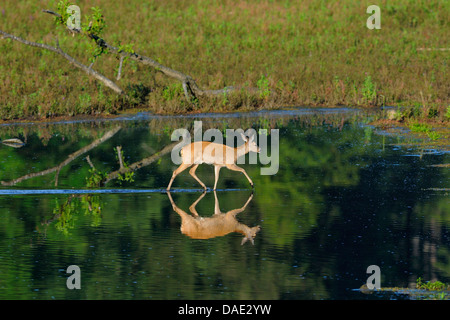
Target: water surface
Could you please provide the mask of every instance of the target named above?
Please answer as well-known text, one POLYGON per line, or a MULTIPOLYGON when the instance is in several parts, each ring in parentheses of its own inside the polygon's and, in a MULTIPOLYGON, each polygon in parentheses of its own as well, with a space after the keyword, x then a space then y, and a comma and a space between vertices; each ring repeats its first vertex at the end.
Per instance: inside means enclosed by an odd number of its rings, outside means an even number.
MULTIPOLYGON (((0 299, 387 299, 354 291, 367 281, 367 266, 379 265, 382 287, 413 286, 417 278, 450 282, 450 227, 449 169, 433 165, 450 162, 448 153, 402 146, 400 138, 378 133, 364 124, 364 118, 352 110, 337 109, 330 112, 303 109, 233 115, 198 115, 190 117, 155 117, 144 114, 105 121, 74 121, 51 124, 11 125, 0 127, 0 139, 19 138, 26 143, 20 149, 0 145, 0 238, 0 299), (217 192, 202 192, 198 183, 185 171, 176 178, 170 196, 164 191, 176 166, 171 162, 170 153, 158 153, 172 143, 170 136, 174 128, 192 128, 194 120, 202 120, 204 128, 280 129, 279 170, 275 176, 260 175, 261 164, 242 164, 256 186, 252 191, 243 174, 222 169, 217 192), (187 232, 186 227, 193 215, 189 208, 198 200, 194 210, 206 221, 212 221, 217 208, 241 229, 259 227, 251 241, 241 244, 245 236, 237 231, 219 235, 217 230, 206 236, 187 232), (68 290, 66 268, 75 264, 81 269, 81 290, 68 290), (132 175, 118 174, 117 146, 121 146, 126 167, 141 162, 132 175), (104 186, 95 186, 96 178, 109 180, 104 186)), ((212 166, 202 165, 197 170, 198 177, 210 188, 215 183, 212 166)))

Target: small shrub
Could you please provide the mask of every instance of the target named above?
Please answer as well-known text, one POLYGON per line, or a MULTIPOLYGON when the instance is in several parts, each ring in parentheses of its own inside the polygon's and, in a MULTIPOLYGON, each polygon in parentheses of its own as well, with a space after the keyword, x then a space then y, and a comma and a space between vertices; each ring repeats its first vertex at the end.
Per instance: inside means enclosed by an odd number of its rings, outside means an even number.
POLYGON ((429 131, 431 132, 427 132, 428 137, 432 140, 436 140, 442 137, 441 136, 439 133, 438 133, 434 131, 429 131))
POLYGON ((151 92, 151 89, 147 86, 146 86, 141 83, 137 84, 134 84, 128 85, 126 90, 127 92, 128 102, 133 106, 143 104, 145 103, 147 95, 151 92))
POLYGON ((270 93, 269 84, 268 78, 264 75, 262 75, 260 79, 257 82, 257 86, 259 90, 259 97, 264 99, 269 97, 270 93))
POLYGON ((369 104, 375 104, 376 98, 377 97, 376 86, 373 82, 370 75, 369 75, 365 77, 364 83, 362 89, 362 93, 364 101, 369 104))
POLYGON ((413 132, 417 132, 426 133, 430 132, 431 129, 429 125, 425 124, 417 123, 413 123, 413 124, 409 126, 410 130, 413 132))
POLYGON ((169 101, 174 99, 180 95, 184 94, 183 93, 182 83, 174 83, 164 88, 162 94, 164 100, 169 101))
POLYGON ((428 111, 428 118, 434 118, 438 116, 438 110, 435 108, 430 108, 428 111))

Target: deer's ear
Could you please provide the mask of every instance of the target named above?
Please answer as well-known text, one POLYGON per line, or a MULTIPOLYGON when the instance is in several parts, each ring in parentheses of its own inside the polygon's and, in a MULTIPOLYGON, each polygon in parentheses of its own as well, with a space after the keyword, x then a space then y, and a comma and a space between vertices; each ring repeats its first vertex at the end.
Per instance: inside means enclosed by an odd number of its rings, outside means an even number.
POLYGON ((248 241, 249 239, 252 244, 253 246, 254 244, 254 239, 252 237, 248 236, 247 238, 247 236, 243 238, 241 242, 241 246, 242 245, 248 241))
POLYGON ((242 133, 241 132, 241 136, 245 143, 246 142, 249 140, 248 137, 247 137, 242 133))

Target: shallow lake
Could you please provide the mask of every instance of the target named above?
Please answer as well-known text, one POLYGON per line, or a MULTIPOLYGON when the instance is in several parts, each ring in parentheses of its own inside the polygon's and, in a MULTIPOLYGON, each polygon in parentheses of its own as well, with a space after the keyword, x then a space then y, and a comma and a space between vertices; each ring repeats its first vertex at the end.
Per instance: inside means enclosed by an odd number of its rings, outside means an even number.
MULTIPOLYGON (((364 124, 366 117, 351 109, 315 110, 298 109, 294 110, 227 115, 199 115, 187 117, 157 117, 144 114, 101 121, 75 121, 47 124, 4 125, 0 127, 0 140, 19 138, 26 144, 19 149, 0 143, 0 299, 386 299, 392 296, 365 295, 358 290, 368 279, 367 267, 379 265, 382 287, 413 287, 418 277, 450 283, 450 169, 436 165, 450 162, 450 153, 407 147, 401 138, 386 134, 364 124), (229 129, 279 130, 279 169, 274 175, 262 175, 260 170, 270 164, 241 164, 256 185, 253 191, 244 175, 225 168, 221 170, 217 191, 202 192, 198 183, 185 171, 175 178, 170 194, 164 192, 176 166, 171 160, 171 133, 178 128, 193 129, 195 120, 202 121, 203 128, 229 129), (72 265, 79 266, 81 290, 67 288, 67 268, 72 265), (205 222, 202 229, 188 230, 196 220, 205 222), (223 212, 229 218, 205 226, 223 212), (252 228, 253 236, 243 243, 244 233, 252 228), (194 219, 192 209, 202 218, 194 219)), ((214 184, 214 167, 203 164, 197 169, 197 175, 210 189, 214 184)))

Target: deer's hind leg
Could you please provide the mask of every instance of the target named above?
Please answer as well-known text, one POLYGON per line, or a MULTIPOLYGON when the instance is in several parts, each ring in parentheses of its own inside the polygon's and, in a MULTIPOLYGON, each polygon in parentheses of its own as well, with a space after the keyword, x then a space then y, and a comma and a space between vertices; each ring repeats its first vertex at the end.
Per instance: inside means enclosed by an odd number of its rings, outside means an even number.
POLYGON ((199 165, 200 164, 195 164, 190 170, 189 172, 192 177, 198 182, 200 183, 200 184, 203 188, 205 190, 207 189, 205 184, 196 176, 195 172, 199 165))

